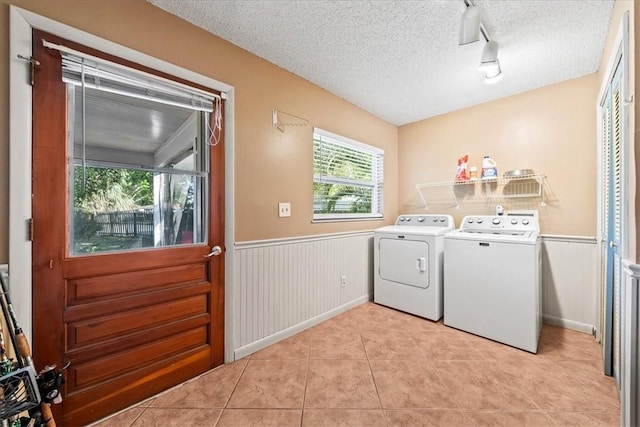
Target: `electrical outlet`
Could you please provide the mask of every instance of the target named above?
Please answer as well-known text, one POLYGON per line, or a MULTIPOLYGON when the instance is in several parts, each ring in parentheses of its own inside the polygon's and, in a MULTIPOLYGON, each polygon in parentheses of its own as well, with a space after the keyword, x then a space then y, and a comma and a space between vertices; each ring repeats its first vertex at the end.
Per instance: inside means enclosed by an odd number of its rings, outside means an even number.
POLYGON ((281 217, 290 217, 291 215, 291 207, 289 202, 282 202, 278 204, 279 213, 278 216, 281 217))
POLYGON ((341 287, 346 287, 347 283, 347 279, 345 275, 342 275, 341 278, 341 287))

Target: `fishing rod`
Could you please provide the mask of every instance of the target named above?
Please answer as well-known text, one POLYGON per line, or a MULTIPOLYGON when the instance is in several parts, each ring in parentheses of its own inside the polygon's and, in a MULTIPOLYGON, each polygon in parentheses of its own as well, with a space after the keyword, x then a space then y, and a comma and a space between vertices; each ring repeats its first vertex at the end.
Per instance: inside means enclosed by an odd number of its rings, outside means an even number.
POLYGON ((12 360, 8 356, 6 347, 5 342, 4 333, 4 329, 1 321, 0 323, 0 376, 3 376, 13 371, 14 366, 12 360))
MULTIPOLYGON (((25 365, 35 372, 35 368, 29 343, 26 336, 23 331, 18 322, 10 297, 7 284, 2 274, 0 274, 0 281, 3 296, 2 303, 2 310, 11 333, 12 341, 20 367, 25 365), (10 330, 13 326, 13 331, 10 330)), ((51 402, 55 400, 61 401, 58 387, 62 384, 62 373, 60 372, 55 374, 54 385, 49 382, 49 386, 55 386, 55 390, 47 389, 42 390, 41 375, 37 377, 37 385, 41 392, 39 398, 40 402, 38 406, 41 420, 40 427, 57 427, 51 409, 51 402)), ((48 366, 41 372, 50 380, 52 371, 55 373, 55 367, 48 366)))

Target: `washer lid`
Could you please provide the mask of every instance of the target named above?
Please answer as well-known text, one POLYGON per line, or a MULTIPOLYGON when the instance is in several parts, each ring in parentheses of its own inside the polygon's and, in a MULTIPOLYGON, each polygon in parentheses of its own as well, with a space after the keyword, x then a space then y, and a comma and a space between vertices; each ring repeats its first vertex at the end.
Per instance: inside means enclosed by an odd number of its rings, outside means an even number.
POLYGON ((521 244, 536 244, 539 239, 539 233, 535 231, 494 230, 484 230, 480 231, 476 230, 471 231, 462 229, 459 229, 452 231, 445 236, 445 239, 472 240, 472 241, 512 243, 521 244))

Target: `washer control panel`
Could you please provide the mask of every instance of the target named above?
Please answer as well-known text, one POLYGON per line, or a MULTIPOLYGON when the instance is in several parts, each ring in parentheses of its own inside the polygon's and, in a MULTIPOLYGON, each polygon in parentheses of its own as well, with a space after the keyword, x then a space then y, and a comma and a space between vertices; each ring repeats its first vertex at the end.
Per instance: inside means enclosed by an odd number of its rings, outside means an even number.
POLYGON ((429 215, 412 214, 408 215, 402 215, 397 218, 395 225, 418 226, 430 226, 445 227, 454 226, 454 221, 452 216, 448 215, 429 215))
POLYGON ((464 218, 460 228, 463 230, 471 232, 484 232, 491 231, 496 232, 523 231, 535 231, 539 232, 539 228, 538 219, 534 217, 493 216, 468 216, 464 218))

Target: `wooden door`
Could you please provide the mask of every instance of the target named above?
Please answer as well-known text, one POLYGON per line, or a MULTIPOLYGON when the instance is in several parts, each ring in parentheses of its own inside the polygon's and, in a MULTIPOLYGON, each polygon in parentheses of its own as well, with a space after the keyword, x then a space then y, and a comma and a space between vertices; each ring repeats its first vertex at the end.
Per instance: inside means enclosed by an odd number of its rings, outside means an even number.
POLYGON ((219 135, 219 143, 209 149, 207 234, 202 243, 86 255, 71 254, 69 230, 70 212, 68 147, 67 92, 62 81, 60 52, 42 47, 43 39, 154 74, 162 74, 35 30, 33 54, 41 64, 36 68, 33 96, 33 349, 36 368, 70 361, 72 366, 67 370, 63 404, 53 406, 58 425, 83 425, 131 405, 209 369, 223 363, 224 313, 224 137, 219 135), (221 256, 207 256, 215 245, 223 248, 221 256))

